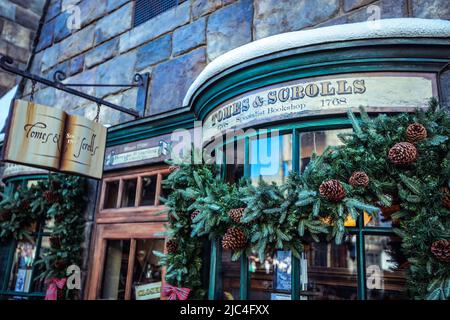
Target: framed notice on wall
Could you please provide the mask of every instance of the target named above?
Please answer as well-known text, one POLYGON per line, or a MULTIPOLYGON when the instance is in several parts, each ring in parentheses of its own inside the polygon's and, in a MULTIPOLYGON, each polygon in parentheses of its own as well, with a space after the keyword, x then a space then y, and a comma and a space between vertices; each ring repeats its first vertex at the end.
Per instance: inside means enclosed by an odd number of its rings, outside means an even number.
POLYGON ((10 114, 9 125, 5 146, 3 152, 3 161, 22 164, 35 167, 81 175, 97 179, 102 178, 107 130, 104 126, 80 116, 69 115, 62 110, 17 99, 10 114))

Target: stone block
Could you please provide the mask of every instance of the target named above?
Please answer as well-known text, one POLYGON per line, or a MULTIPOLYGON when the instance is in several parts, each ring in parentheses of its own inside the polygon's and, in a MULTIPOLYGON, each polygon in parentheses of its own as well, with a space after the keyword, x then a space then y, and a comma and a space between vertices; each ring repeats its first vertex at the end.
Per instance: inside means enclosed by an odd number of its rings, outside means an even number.
POLYGON ((8 20, 4 20, 3 25, 2 36, 3 40, 7 41, 19 47, 27 49, 27 50, 31 48, 32 39, 34 35, 31 30, 22 26, 18 25, 18 24, 8 20))
POLYGON ((439 19, 450 20, 450 5, 448 0, 411 0, 412 13, 413 17, 421 18, 434 19, 439 19))
POLYGON ((129 3, 118 10, 106 16, 97 22, 95 29, 95 44, 98 44, 118 35, 122 33, 131 28, 132 17, 133 7, 133 3, 129 3))
POLYGON ((74 33, 69 37, 60 42, 61 48, 61 53, 59 56, 59 61, 62 61, 77 55, 89 49, 93 46, 94 38, 94 24, 84 28, 79 31, 74 33))
POLYGON ((139 48, 137 52, 137 59, 136 70, 139 71, 147 67, 165 60, 169 58, 171 54, 171 36, 172 35, 168 34, 157 39, 139 48))
POLYGON ((194 19, 196 19, 202 16, 212 12, 218 9, 222 4, 222 0, 193 0, 192 5, 192 15, 194 19))
POLYGON ((13 4, 9 3, 11 2, 7 0, 0 0, 0 17, 2 17, 10 20, 13 21, 15 20, 17 6, 13 4))
POLYGON ((96 1, 88 0, 82 0, 78 5, 80 9, 81 17, 81 27, 83 27, 93 21, 99 18, 105 14, 106 12, 106 4, 107 0, 94 0, 96 1))
POLYGON ((251 25, 253 18, 253 2, 250 0, 241 0, 241 1, 223 8, 215 12, 209 16, 207 28, 207 49, 208 59, 212 60, 218 56, 232 49, 252 41, 252 34, 251 25))
MULTIPOLYGON (((59 46, 60 45, 56 44, 50 47, 49 47, 43 51, 42 57, 40 61, 41 65, 41 72, 44 72, 59 63, 58 58, 60 54, 59 46)), ((40 62, 37 59, 36 62, 40 62)))
POLYGON ((40 20, 40 16, 35 13, 29 9, 25 9, 21 7, 17 6, 15 12, 15 21, 20 25, 32 30, 36 31, 38 28, 40 20))
POLYGON ((153 70, 151 84, 151 100, 149 114, 152 115, 182 107, 182 100, 189 87, 201 71, 206 66, 206 52, 204 48, 200 48, 186 54, 157 65, 153 70))
POLYGON ((71 35, 72 31, 72 30, 68 28, 68 20, 71 14, 68 12, 64 11, 53 20, 54 22, 54 38, 55 42, 58 42, 71 35))
POLYGON ((107 9, 106 7, 107 12, 109 12, 117 8, 130 1, 131 0, 107 0, 107 9))
POLYGON ((50 3, 48 7, 46 15, 45 20, 48 21, 56 17, 61 11, 61 0, 50 0, 50 3))
POLYGON ((173 45, 172 54, 175 56, 186 52, 193 48, 197 47, 206 43, 206 18, 202 18, 188 25, 182 27, 175 30, 173 34, 173 45))
POLYGON ((83 69, 85 58, 85 56, 84 55, 80 55, 75 57, 70 60, 68 75, 71 76, 78 73, 82 71, 83 69))
POLYGON ((52 20, 52 21, 45 23, 43 27, 39 36, 39 41, 37 45, 36 50, 37 52, 42 50, 48 47, 53 43, 54 30, 55 24, 54 26, 55 20, 52 20))
MULTIPOLYGON (((68 78, 63 82, 65 83, 77 83, 92 84, 97 83, 97 68, 92 68, 94 69, 85 70, 84 72, 80 73, 68 78)), ((79 87, 81 88, 77 88, 77 90, 81 91, 90 95, 96 96, 96 88, 94 87, 79 87)))
POLYGON ((260 1, 255 1, 254 28, 256 40, 262 38, 281 33, 300 30, 304 28, 316 25, 334 17, 339 12, 339 0, 319 0, 315 1, 305 0, 287 0, 283 1, 283 5, 280 5, 280 1, 272 0, 262 0, 260 1))
POLYGON ((178 27, 188 23, 190 20, 190 2, 187 1, 175 7, 136 27, 121 36, 120 41, 120 52, 125 52, 142 44, 158 37, 178 27))
POLYGON ((371 3, 375 1, 376 0, 344 0, 344 5, 343 3, 344 11, 347 12, 353 10, 353 9, 361 7, 371 3))
MULTIPOLYGON (((104 63, 98 66, 98 70, 96 79, 96 83, 101 84, 131 83, 132 83, 135 72, 136 56, 136 51, 128 54, 119 56, 104 63)), ((115 93, 123 89, 119 87, 98 87, 97 90, 97 96, 102 97, 111 94, 115 93)))
POLYGON ((99 64, 111 58, 116 55, 118 51, 118 45, 120 39, 116 38, 94 48, 86 53, 85 62, 86 68, 90 68, 95 65, 99 64))

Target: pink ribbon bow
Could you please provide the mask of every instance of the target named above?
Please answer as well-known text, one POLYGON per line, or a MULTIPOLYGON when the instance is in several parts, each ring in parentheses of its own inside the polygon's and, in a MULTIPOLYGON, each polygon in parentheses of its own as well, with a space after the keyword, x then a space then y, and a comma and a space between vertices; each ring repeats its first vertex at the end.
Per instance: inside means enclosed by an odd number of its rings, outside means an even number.
POLYGON ((192 289, 186 288, 181 288, 173 286, 169 284, 165 284, 163 288, 163 291, 164 295, 169 297, 169 300, 187 300, 189 294, 191 290, 192 289))
POLYGON ((60 279, 58 278, 51 278, 45 282, 48 284, 47 292, 46 290, 45 300, 57 300, 57 295, 58 289, 63 289, 66 283, 67 279, 65 278, 60 279))

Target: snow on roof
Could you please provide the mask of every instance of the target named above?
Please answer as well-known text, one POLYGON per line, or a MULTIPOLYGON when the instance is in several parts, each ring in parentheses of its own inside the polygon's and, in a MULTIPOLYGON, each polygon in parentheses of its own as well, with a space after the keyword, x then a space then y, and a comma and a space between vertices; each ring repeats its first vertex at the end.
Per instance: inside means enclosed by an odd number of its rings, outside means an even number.
POLYGON ((396 19, 387 19, 349 24, 338 25, 300 31, 284 33, 261 39, 236 48, 218 57, 206 66, 189 88, 183 100, 183 106, 188 106, 193 95, 199 89, 201 85, 214 76, 227 69, 248 60, 272 53, 311 45, 334 42, 353 40, 383 38, 402 38, 425 37, 450 37, 450 21, 444 20, 421 19, 417 18, 400 18, 396 19))

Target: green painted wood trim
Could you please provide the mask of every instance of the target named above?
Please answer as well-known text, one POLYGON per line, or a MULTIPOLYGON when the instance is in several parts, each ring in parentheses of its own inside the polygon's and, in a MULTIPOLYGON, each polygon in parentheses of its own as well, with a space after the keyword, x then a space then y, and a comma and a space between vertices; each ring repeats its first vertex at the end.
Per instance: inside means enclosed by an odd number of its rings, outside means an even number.
POLYGON ((240 258, 240 300, 247 300, 248 298, 248 293, 250 284, 249 269, 249 264, 247 254, 243 253, 240 258))
POLYGON ((211 241, 211 247, 210 270, 210 275, 208 293, 208 300, 215 300, 217 297, 218 286, 219 274, 219 269, 221 260, 220 243, 218 236, 211 241))
POLYGON ((366 283, 366 279, 365 256, 365 238, 364 234, 362 230, 364 226, 363 224, 363 220, 360 215, 357 222, 359 230, 358 234, 356 235, 357 239, 357 294, 359 300, 367 300, 366 283))
POLYGON ((5 184, 6 183, 9 183, 18 181, 22 181, 23 183, 29 180, 43 180, 48 179, 48 175, 36 174, 38 175, 25 175, 13 177, 9 177, 4 179, 5 184))
POLYGON ((428 39, 418 38, 416 39, 383 39, 377 40, 344 42, 325 45, 313 46, 303 49, 283 52, 248 61, 223 72, 206 82, 194 95, 191 104, 199 118, 203 119, 210 110, 219 104, 242 93, 275 83, 308 77, 353 72, 392 71, 437 72, 450 58, 449 39, 428 39))
POLYGON ((300 259, 292 255, 291 260, 291 300, 300 300, 300 271, 301 273, 300 266, 300 259))

